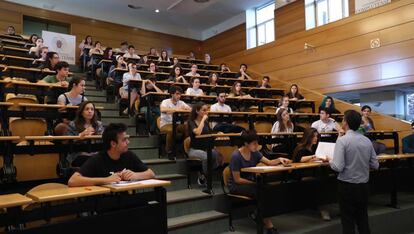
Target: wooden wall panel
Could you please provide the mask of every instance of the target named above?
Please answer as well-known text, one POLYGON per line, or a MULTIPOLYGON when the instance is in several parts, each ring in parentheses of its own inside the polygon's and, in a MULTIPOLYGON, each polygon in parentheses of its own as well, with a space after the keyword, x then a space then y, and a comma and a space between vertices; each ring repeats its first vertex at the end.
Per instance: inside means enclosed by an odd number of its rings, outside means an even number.
POLYGON ((213 58, 220 58, 242 51, 246 49, 246 26, 244 23, 240 25, 226 31, 208 39, 202 42, 202 46, 204 51, 211 54, 213 58))
POLYGON ((8 25, 14 25, 18 33, 22 33, 23 21, 23 15, 41 18, 59 22, 71 24, 71 34, 76 35, 77 45, 84 39, 86 35, 92 35, 94 39, 102 42, 104 46, 118 47, 121 42, 127 40, 130 44, 134 44, 136 48, 141 51, 148 51, 150 47, 154 47, 160 50, 163 48, 171 48, 174 54, 187 55, 192 49, 201 58, 201 41, 150 31, 97 20, 50 11, 2 1, 0 3, 0 26, 2 30, 8 25))
POLYGON ((275 10, 275 35, 276 40, 284 36, 297 32, 305 30, 305 17, 304 0, 299 0, 294 2, 283 7, 279 8, 275 10))

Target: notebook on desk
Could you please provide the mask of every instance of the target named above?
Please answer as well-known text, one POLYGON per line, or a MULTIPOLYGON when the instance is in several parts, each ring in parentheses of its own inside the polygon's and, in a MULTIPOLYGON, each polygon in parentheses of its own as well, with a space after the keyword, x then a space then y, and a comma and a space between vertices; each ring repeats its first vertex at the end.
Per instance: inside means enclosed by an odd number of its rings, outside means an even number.
POLYGON ((112 183, 113 186, 121 187, 126 186, 139 184, 143 185, 150 184, 154 185, 153 184, 161 183, 164 182, 156 179, 147 179, 149 180, 133 181, 123 181, 112 183))

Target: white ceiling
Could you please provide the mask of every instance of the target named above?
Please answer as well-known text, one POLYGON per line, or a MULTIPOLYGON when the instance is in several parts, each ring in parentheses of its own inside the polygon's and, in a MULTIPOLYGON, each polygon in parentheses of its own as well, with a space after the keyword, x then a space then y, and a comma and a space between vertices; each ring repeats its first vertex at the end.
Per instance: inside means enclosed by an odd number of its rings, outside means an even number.
MULTIPOLYGON (((220 30, 214 30, 215 33, 221 33, 218 31, 223 31, 223 25, 228 21, 227 29, 244 22, 244 10, 257 7, 269 2, 269 0, 211 0, 205 3, 197 3, 192 0, 35 0, 6 0, 8 1, 54 11, 96 19, 130 26, 155 31, 186 37, 201 40, 205 40, 206 35, 211 36, 211 33, 206 33, 206 30, 213 30, 216 25, 221 25, 220 30), (143 8, 136 10, 128 8, 128 3, 143 8), (155 13, 155 9, 159 9, 160 13, 155 13), (167 10, 170 6, 172 8, 167 10)), ((276 0, 277 3, 285 4, 285 0, 276 0)))

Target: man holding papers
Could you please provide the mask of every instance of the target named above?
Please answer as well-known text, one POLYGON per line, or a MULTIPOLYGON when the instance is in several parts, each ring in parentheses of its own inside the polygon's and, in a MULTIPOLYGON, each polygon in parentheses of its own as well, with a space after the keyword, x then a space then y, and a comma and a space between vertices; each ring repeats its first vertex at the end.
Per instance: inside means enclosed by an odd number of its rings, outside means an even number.
POLYGON ((341 214, 342 229, 344 234, 355 233, 355 226, 357 227, 360 234, 366 234, 371 232, 369 227, 367 207, 369 191, 369 168, 378 169, 379 166, 376 154, 371 142, 368 138, 357 132, 361 122, 361 116, 356 110, 347 110, 344 114, 344 118, 342 123, 345 135, 341 132, 335 146, 333 158, 329 158, 330 165, 332 169, 338 172, 338 198, 341 214))
POLYGON ((127 181, 142 180, 154 178, 154 172, 150 169, 132 152, 128 150, 129 139, 126 133, 127 127, 121 123, 111 123, 104 131, 102 137, 104 151, 103 151, 92 157, 82 165, 79 172, 75 172, 68 181, 68 185, 72 187, 77 186, 84 186, 99 185, 123 181, 127 181))

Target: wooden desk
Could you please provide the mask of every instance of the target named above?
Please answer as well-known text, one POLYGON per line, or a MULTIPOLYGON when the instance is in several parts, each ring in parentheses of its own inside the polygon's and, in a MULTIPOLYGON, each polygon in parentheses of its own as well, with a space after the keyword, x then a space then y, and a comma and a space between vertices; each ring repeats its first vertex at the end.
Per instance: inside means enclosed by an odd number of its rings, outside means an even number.
POLYGON ((2 62, 8 66, 19 66, 26 67, 28 68, 32 66, 34 60, 33 58, 17 56, 8 55, 4 55, 2 59, 2 62))
POLYGON ((152 180, 146 180, 142 181, 137 184, 134 184, 122 186, 117 186, 112 184, 104 185, 102 187, 109 188, 111 192, 119 192, 135 190, 139 190, 151 188, 162 187, 168 186, 172 183, 170 181, 160 180, 154 179, 150 179, 152 180))
POLYGON ((0 209, 6 208, 17 207, 30 204, 34 201, 33 200, 25 196, 20 194, 15 193, 13 194, 0 195, 0 209))
POLYGON ((29 49, 25 48, 20 48, 11 46, 7 46, 4 45, 0 46, 0 52, 1 50, 4 54, 18 56, 26 57, 30 57, 29 53, 29 49))
POLYGON ((28 40, 26 40, 20 35, 12 35, 4 34, 0 34, 0 38, 8 39, 13 40, 26 41, 28 40))
POLYGON ((243 168, 241 170, 242 172, 246 172, 260 174, 267 174, 281 172, 293 170, 303 169, 310 168, 315 168, 325 164, 320 163, 312 162, 309 163, 292 163, 287 166, 280 165, 276 166, 262 166, 243 168))
POLYGON ((106 194, 110 192, 110 189, 98 186, 87 186, 85 187, 71 187, 45 190, 29 192, 28 191, 27 196, 33 199, 34 201, 42 203, 45 202, 57 201, 61 200, 77 198, 106 194))

